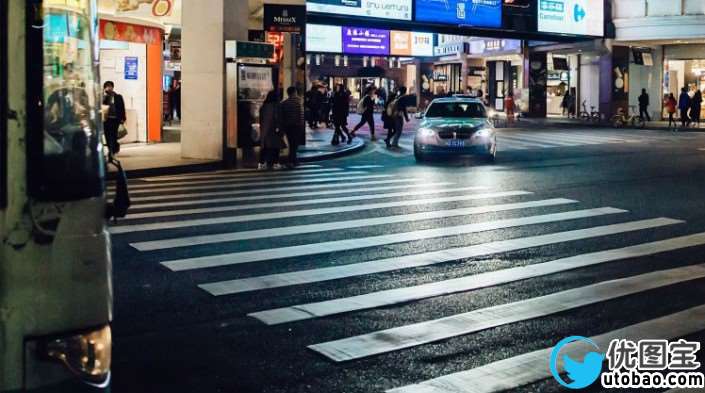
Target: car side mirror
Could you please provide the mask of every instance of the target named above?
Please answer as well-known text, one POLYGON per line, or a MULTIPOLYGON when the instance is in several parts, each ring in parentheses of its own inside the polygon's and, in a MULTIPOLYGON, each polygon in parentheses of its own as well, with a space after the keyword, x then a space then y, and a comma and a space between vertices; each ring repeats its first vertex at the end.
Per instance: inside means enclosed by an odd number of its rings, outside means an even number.
POLYGON ((416 119, 423 119, 424 117, 424 113, 422 112, 417 112, 415 116, 416 119))

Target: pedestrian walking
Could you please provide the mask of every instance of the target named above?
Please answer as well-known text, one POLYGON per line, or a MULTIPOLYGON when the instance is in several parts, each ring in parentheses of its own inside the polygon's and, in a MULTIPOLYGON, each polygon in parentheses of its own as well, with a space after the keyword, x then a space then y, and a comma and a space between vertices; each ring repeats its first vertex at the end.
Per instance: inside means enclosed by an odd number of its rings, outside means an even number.
POLYGON ((690 108, 691 104, 691 100, 686 88, 682 88, 678 103, 680 114, 681 124, 684 129, 690 125, 690 121, 688 112, 690 108))
POLYGON ((287 94, 288 98, 281 105, 281 122, 284 133, 287 137, 289 152, 289 156, 287 166, 292 169, 298 165, 298 160, 297 153, 298 147, 305 144, 306 133, 304 116, 301 99, 298 95, 297 90, 293 85, 287 89, 287 94))
POLYGON ((332 107, 332 95, 330 89, 326 86, 322 86, 319 90, 321 94, 321 99, 320 120, 326 128, 331 128, 331 117, 330 115, 332 107))
POLYGON ((392 119, 394 126, 394 133, 392 138, 385 139, 386 147, 399 147, 398 143, 403 131, 404 121, 409 122, 408 111, 407 113, 408 102, 408 98, 406 95, 407 90, 405 86, 401 86, 398 91, 397 97, 389 104, 387 115, 392 119))
POLYGON ((562 114, 562 115, 566 115, 570 116, 569 108, 570 106, 570 101, 572 100, 571 95, 569 91, 566 91, 561 102, 562 114))
POLYGON ((308 92, 306 92, 305 99, 306 108, 308 116, 306 120, 307 120, 309 125, 311 129, 317 129, 320 116, 321 106, 321 94, 319 90, 318 91, 318 86, 314 84, 308 92))
POLYGON ((701 106, 703 101, 702 94, 700 90, 696 90, 691 100, 690 120, 696 128, 700 128, 700 122, 701 106))
POLYGON ((664 97, 664 106, 668 114, 669 123, 668 128, 670 131, 672 126, 674 132, 677 127, 677 123, 674 116, 677 111, 677 101, 672 92, 670 94, 664 97))
POLYGON ((349 106, 350 96, 342 84, 336 86, 332 99, 332 118, 335 129, 332 141, 332 145, 337 145, 341 142, 351 144, 352 142, 352 137, 347 127, 347 121, 349 114, 349 106))
POLYGON ((389 95, 387 100, 384 105, 381 117, 383 123, 383 127, 387 130, 387 135, 385 139, 385 143, 389 146, 391 139, 394 135, 395 131, 394 119, 388 115, 389 108, 392 103, 396 98, 398 93, 397 91, 392 91, 389 95))
POLYGON ((107 109, 103 125, 106 142, 110 156, 116 155, 120 150, 120 146, 118 140, 118 130, 126 121, 126 111, 123 97, 114 91, 114 82, 110 81, 106 81, 103 86, 104 90, 103 100, 103 104, 107 109))
POLYGON ((375 102, 374 97, 376 89, 373 85, 367 89, 365 96, 361 100, 358 106, 359 110, 362 110, 361 116, 362 116, 360 121, 353 129, 351 133, 354 138, 356 132, 364 125, 367 124, 369 128, 371 136, 371 141, 376 141, 375 130, 374 116, 374 112, 375 102))
POLYGON ((650 104, 650 99, 648 94, 646 91, 646 89, 642 89, 642 94, 638 97, 640 116, 647 121, 651 122, 651 118, 650 115, 648 111, 648 107, 650 104))
POLYGON ((512 92, 509 92, 506 96, 504 100, 505 112, 507 118, 507 122, 509 126, 514 124, 515 116, 515 103, 514 99, 513 94, 512 92))
POLYGON ((282 124, 280 120, 281 114, 279 95, 276 90, 272 90, 267 95, 264 102, 260 108, 259 114, 260 126, 260 140, 261 146, 258 170, 273 169, 278 170, 282 168, 279 162, 280 150, 286 146, 283 140, 282 124))

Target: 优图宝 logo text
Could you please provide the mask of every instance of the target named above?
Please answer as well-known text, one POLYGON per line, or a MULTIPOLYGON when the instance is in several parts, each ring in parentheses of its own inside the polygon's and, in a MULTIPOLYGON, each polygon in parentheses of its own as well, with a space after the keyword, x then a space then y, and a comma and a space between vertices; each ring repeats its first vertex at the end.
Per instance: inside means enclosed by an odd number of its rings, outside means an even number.
POLYGON ((699 342, 690 342, 683 339, 671 342, 667 340, 643 340, 635 341, 624 339, 617 339, 610 342, 606 353, 601 352, 600 347, 591 339, 580 336, 570 336, 558 342, 551 352, 549 366, 552 375, 560 385, 570 389, 582 389, 597 383, 599 378, 602 387, 610 389, 664 389, 681 388, 690 389, 705 388, 705 377, 697 355, 701 346, 699 342), (603 371, 605 358, 607 362, 607 369, 603 371))

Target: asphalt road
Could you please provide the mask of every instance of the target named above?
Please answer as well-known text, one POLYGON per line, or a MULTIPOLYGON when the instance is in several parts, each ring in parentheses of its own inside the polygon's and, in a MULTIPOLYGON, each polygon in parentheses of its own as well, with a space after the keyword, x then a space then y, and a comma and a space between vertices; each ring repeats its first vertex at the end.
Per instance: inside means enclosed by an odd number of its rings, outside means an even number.
MULTIPOLYGON (((464 391, 487 391, 492 381, 503 380, 505 390, 515 392, 555 392, 563 390, 547 373, 548 356, 521 368, 514 363, 523 354, 552 347, 562 338, 573 335, 594 337, 618 330, 619 337, 684 338, 704 342, 705 320, 696 314, 705 299, 705 201, 705 134, 596 129, 544 130, 501 130, 496 164, 477 163, 469 160, 415 164, 409 134, 402 139, 401 149, 389 150, 379 141, 357 155, 293 171, 270 173, 241 171, 131 180, 132 216, 113 227, 115 289, 113 392, 382 392, 461 372, 469 380, 464 391)), ((594 385, 587 392, 603 391, 594 385)))

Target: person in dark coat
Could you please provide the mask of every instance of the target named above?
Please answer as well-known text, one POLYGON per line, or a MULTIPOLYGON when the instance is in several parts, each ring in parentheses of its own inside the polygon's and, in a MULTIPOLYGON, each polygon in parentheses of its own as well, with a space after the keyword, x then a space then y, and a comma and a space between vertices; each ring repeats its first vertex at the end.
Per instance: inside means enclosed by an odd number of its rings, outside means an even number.
POLYGON ((651 118, 648 111, 648 106, 650 105, 650 101, 648 93, 647 94, 646 89, 642 89, 642 94, 638 97, 639 105, 640 116, 647 121, 651 122, 651 118))
POLYGON ((680 112, 682 127, 684 128, 689 127, 690 123, 688 112, 691 106, 691 100, 686 88, 682 88, 678 103, 680 112))
POLYGON ((332 118, 335 129, 333 138, 331 143, 334 145, 338 145, 341 141, 345 143, 347 138, 347 144, 352 143, 352 138, 347 127, 347 121, 349 113, 349 103, 350 97, 342 84, 336 86, 334 94, 332 98, 332 110, 333 114, 332 118))
POLYGON ((308 121, 310 128, 317 129, 321 114, 322 96, 321 92, 319 90, 317 85, 313 85, 310 90, 306 93, 305 100, 309 116, 308 121))
POLYGON ((376 141, 375 132, 374 115, 375 101, 374 96, 376 92, 376 88, 372 86, 367 89, 365 96, 362 99, 362 103, 363 111, 360 122, 356 125, 352 131, 352 135, 355 136, 355 134, 364 124, 368 124, 370 131, 372 141, 376 141))
POLYGON ((295 87, 291 86, 287 90, 288 99, 281 103, 281 124, 288 141, 289 151, 289 158, 287 166, 291 168, 298 166, 297 150, 300 145, 305 145, 306 133, 303 106, 300 98, 295 87))
POLYGON ((404 122, 409 122, 408 108, 409 104, 409 96, 407 96, 407 87, 401 86, 395 99, 390 105, 390 107, 388 111, 394 126, 394 135, 385 140, 387 147, 399 147, 398 143, 403 131, 404 122))
POLYGON ((387 130, 387 136, 384 140, 388 145, 394 135, 395 131, 395 126, 394 119, 388 115, 389 107, 392 103, 397 97, 398 92, 392 91, 389 96, 387 101, 385 103, 381 118, 382 118, 384 128, 387 130))
POLYGON ((104 122, 104 130, 106 142, 109 150, 109 155, 113 156, 119 152, 120 148, 118 140, 118 130, 121 124, 124 124, 126 120, 126 111, 123 97, 114 91, 114 83, 111 81, 106 81, 103 86, 104 90, 103 101, 103 105, 108 107, 104 122))
POLYGON ((261 148, 258 169, 263 170, 272 168, 276 170, 281 169, 279 162, 280 149, 284 148, 283 135, 281 131, 281 123, 280 119, 281 113, 279 95, 277 91, 273 90, 268 93, 263 104, 260 108, 259 114, 260 124, 260 134, 261 148))
POLYGON ((703 102, 702 94, 700 90, 696 90, 695 94, 691 100, 690 119, 694 124, 698 128, 700 128, 700 119, 702 100, 703 102))

